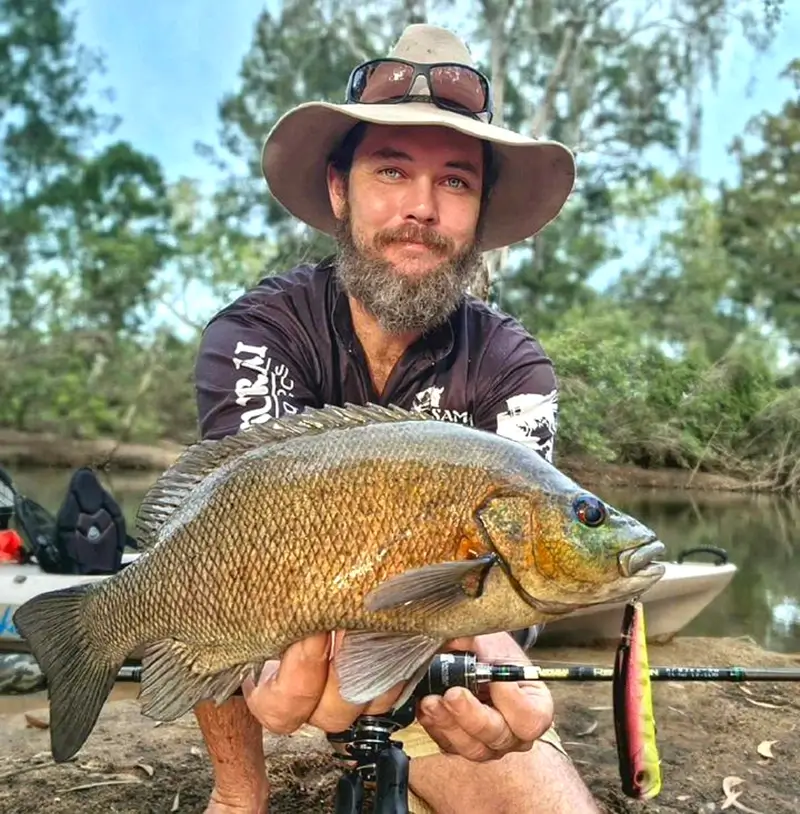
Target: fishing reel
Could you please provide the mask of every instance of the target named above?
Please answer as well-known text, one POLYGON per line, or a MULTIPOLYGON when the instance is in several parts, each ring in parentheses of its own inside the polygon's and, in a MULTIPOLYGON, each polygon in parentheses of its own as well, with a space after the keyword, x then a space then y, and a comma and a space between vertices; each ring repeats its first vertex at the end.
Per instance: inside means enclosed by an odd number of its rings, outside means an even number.
POLYGON ((392 739, 394 733, 410 725, 415 719, 417 701, 428 694, 443 695, 450 686, 462 686, 476 694, 480 684, 493 679, 492 669, 479 663, 473 653, 452 652, 437 655, 405 704, 391 714, 359 716, 350 728, 342 732, 330 734, 326 737, 334 748, 334 756, 345 768, 338 782, 335 795, 334 814, 362 814, 367 799, 372 798, 371 814, 408 814, 408 780, 409 758, 400 742, 392 739))
POLYGON ((391 714, 381 715, 362 715, 346 731, 328 735, 328 741, 334 746, 334 757, 342 763, 345 769, 338 782, 335 797, 334 814, 362 814, 367 797, 372 797, 372 814, 408 814, 408 771, 409 759, 399 742, 391 739, 395 732, 408 726, 414 721, 417 696, 416 692, 402 707, 391 714))

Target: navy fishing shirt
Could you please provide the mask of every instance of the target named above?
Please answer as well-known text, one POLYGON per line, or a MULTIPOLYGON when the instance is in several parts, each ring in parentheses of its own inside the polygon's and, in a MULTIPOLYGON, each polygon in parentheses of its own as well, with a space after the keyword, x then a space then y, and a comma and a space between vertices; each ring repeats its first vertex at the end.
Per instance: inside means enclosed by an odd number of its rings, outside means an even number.
POLYGON ((385 405, 393 404, 443 420, 463 423, 506 436, 528 445, 552 462, 557 423, 558 387, 552 364, 540 345, 518 321, 475 298, 467 298, 445 323, 413 344, 396 364, 381 395, 374 391, 362 346, 353 330, 347 297, 340 289, 329 259, 317 265, 300 265, 285 274, 267 277, 215 315, 204 330, 196 363, 195 380, 201 437, 217 439, 282 415, 300 412, 306 407, 372 402, 385 405))

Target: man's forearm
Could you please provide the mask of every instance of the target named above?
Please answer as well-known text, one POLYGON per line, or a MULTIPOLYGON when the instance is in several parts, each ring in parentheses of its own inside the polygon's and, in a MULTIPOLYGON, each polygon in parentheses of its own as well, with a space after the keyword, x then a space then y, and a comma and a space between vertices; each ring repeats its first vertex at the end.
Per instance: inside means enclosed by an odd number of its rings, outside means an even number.
POLYGON ((213 701, 203 701, 195 707, 194 712, 205 741, 214 771, 214 795, 217 799, 266 798, 268 789, 263 750, 262 727, 249 711, 245 699, 241 696, 235 696, 218 707, 213 701))

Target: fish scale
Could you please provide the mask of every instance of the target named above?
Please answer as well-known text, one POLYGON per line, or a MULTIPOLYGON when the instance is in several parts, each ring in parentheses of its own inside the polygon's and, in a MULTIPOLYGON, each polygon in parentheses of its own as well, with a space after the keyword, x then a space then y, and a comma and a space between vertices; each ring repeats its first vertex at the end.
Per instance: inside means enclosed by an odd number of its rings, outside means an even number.
POLYGON ((100 584, 82 585, 36 597, 17 610, 15 622, 39 661, 50 688, 51 746, 56 761, 69 759, 90 734, 121 663, 131 651, 144 650, 140 700, 143 714, 171 721, 208 697, 221 704, 268 659, 278 658, 288 645, 318 631, 348 630, 334 661, 344 699, 362 704, 403 683, 402 705, 434 655, 451 638, 527 627, 589 604, 637 595, 662 575, 663 565, 626 575, 616 559, 632 547, 652 545, 655 534, 632 518, 611 511, 529 447, 499 435, 390 407, 325 407, 256 426, 238 435, 190 446, 145 496, 137 520, 143 556, 100 584), (589 522, 582 512, 587 505, 601 512, 601 523, 589 522))

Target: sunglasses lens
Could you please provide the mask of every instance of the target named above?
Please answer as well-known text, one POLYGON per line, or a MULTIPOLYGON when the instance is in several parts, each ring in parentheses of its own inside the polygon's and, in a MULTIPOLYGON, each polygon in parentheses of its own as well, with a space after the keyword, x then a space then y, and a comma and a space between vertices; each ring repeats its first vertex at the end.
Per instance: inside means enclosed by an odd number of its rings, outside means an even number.
POLYGON ((478 114, 487 110, 487 89, 480 75, 467 67, 453 65, 434 67, 431 72, 431 82, 433 93, 439 100, 447 102, 473 114, 478 114))
POLYGON ((412 66, 396 62, 385 61, 360 67, 353 77, 350 95, 352 101, 358 103, 378 103, 403 98, 409 91, 414 70, 412 66))
MULTIPOLYGON (((419 76, 414 80, 415 70, 412 65, 388 59, 362 65, 353 73, 348 96, 349 102, 371 104, 401 100, 410 94, 427 94, 426 80, 419 76)), ((430 92, 439 103, 454 109, 475 115, 487 112, 488 104, 488 85, 481 75, 469 67, 454 64, 437 66, 430 70, 430 92)))

